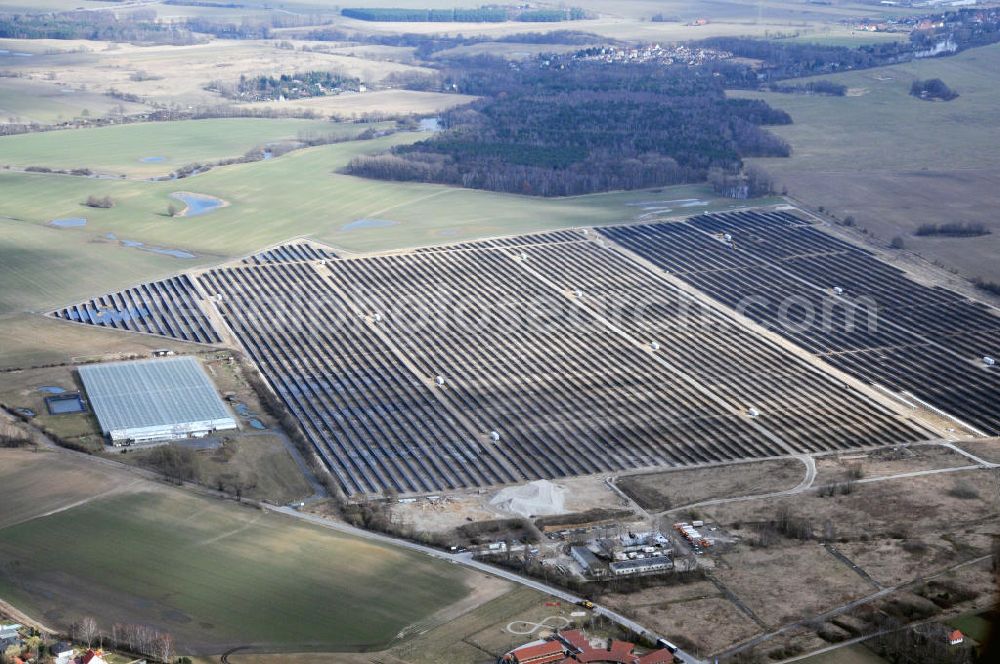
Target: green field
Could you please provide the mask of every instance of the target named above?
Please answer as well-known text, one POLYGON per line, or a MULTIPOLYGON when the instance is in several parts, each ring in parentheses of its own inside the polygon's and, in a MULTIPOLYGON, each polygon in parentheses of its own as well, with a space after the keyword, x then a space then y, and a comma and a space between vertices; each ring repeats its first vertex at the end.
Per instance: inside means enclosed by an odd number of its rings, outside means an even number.
POLYGON ((907 248, 960 270, 965 275, 1000 280, 1000 222, 994 212, 1000 204, 1000 91, 997 74, 1000 69, 1000 45, 972 49, 955 56, 822 77, 848 86, 848 95, 841 97, 740 92, 739 96, 759 97, 790 113, 795 124, 772 128, 794 148, 791 158, 755 160, 787 187, 791 195, 813 206, 823 206, 841 217, 851 214, 884 244, 897 234, 903 236, 907 248), (993 229, 992 236, 950 239, 913 237, 912 232, 922 223, 981 222, 993 229), (922 101, 908 94, 913 79, 940 78, 961 95, 952 102, 922 101))
POLYGON ((432 185, 367 180, 334 173, 357 154, 381 150, 402 142, 418 140, 424 134, 404 133, 370 141, 356 141, 295 151, 271 160, 223 167, 179 182, 102 179, 0 171, 0 228, 0 251, 11 260, 0 261, 0 314, 24 310, 40 311, 143 280, 164 276, 187 268, 218 263, 294 237, 309 236, 351 251, 384 250, 548 229, 632 221, 647 214, 646 207, 665 207, 659 202, 701 198, 707 205, 699 207, 673 207, 671 214, 687 214, 742 205, 738 200, 715 199, 705 186, 670 187, 661 190, 603 194, 559 199, 543 199, 432 185), (183 190, 220 197, 231 205, 201 216, 170 218, 166 214, 172 192, 183 190), (127 239, 153 246, 182 249, 198 255, 195 259, 179 259, 121 246, 118 241, 127 239), (86 217, 86 227, 57 229, 45 226, 54 218, 86 217), (90 195, 111 196, 117 204, 111 209, 91 209, 81 204, 90 195), (370 218, 393 221, 393 227, 345 228, 352 221, 370 218))
POLYGON ((854 644, 800 660, 804 664, 886 664, 887 660, 877 655, 862 644, 854 644))
POLYGON ((0 521, 0 596, 46 623, 61 626, 91 614, 105 630, 115 621, 147 623, 174 634, 180 652, 213 653, 244 644, 279 651, 376 649, 390 645, 401 630, 466 596, 468 572, 420 555, 367 542, 232 503, 198 497, 140 479, 121 471, 107 472, 85 460, 48 462, 55 454, 0 449, 0 504, 20 519, 0 521), (43 516, 53 508, 52 491, 65 493, 67 509, 43 516), (41 496, 48 502, 36 507, 41 496), (118 486, 121 492, 104 493, 118 486))
POLYGON ((239 118, 165 122, 136 123, 129 125, 32 133, 0 138, 0 160, 3 164, 18 168, 41 166, 60 169, 89 168, 94 172, 137 177, 153 177, 167 174, 184 165, 241 156, 252 148, 304 136, 350 136, 361 132, 365 127, 361 125, 333 123, 324 121, 239 118), (157 161, 142 162, 149 157, 157 161))
POLYGON ((53 83, 31 79, 15 78, 0 78, 0 121, 8 122, 48 124, 70 120, 84 116, 84 111, 91 117, 104 116, 121 105, 127 113, 133 113, 148 109, 139 104, 122 102, 97 92, 66 91, 53 83))
POLYGON ((962 631, 966 636, 971 638, 980 644, 984 644, 988 641, 992 627, 992 624, 989 618, 990 611, 986 611, 980 613, 963 615, 951 620, 948 624, 962 631))

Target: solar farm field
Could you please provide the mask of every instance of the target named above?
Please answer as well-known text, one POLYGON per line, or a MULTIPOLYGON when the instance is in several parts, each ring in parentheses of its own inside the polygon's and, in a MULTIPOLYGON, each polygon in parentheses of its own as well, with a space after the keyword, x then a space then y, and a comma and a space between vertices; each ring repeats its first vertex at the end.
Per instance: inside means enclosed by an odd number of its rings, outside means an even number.
MULTIPOLYGON (((297 241, 260 251, 237 263, 188 275, 190 299, 151 301, 147 318, 177 318, 176 305, 191 309, 204 339, 234 338, 256 363, 347 494, 393 490, 416 493, 654 467, 674 467, 907 443, 938 436, 823 362, 860 380, 904 394, 904 400, 924 403, 988 435, 1000 431, 994 405, 1000 378, 981 358, 996 355, 1000 318, 989 308, 944 289, 925 287, 866 251, 835 238, 788 212, 761 211, 702 215, 683 221, 557 231, 367 255, 343 255, 314 242, 297 241), (751 327, 734 310, 771 331, 751 327)), ((111 321, 121 317, 119 299, 106 295, 111 321)))
POLYGON ((655 466, 671 466, 909 442, 928 435, 866 396, 675 287, 652 270, 603 245, 592 232, 566 231, 360 258, 250 265, 212 270, 197 277, 230 328, 298 420, 347 493, 374 492, 390 486, 402 492, 419 492, 655 466))
POLYGON ((1000 414, 997 410, 997 396, 1000 392, 1000 372, 982 358, 1000 356, 1000 317, 995 309, 967 299, 950 290, 921 285, 867 251, 830 236, 796 216, 779 212, 739 212, 695 217, 684 222, 601 229, 601 233, 711 296, 810 351, 831 365, 868 382, 911 395, 943 411, 984 434, 1000 435, 1000 414))
POLYGON ((434 615, 466 597, 479 576, 419 554, 351 537, 249 507, 190 494, 87 459, 57 452, 0 449, 0 571, 0 596, 58 630, 85 616, 92 616, 105 633, 116 623, 144 623, 173 635, 181 652, 207 655, 243 645, 265 652, 375 650, 399 643, 398 634, 415 623, 433 623, 434 615))

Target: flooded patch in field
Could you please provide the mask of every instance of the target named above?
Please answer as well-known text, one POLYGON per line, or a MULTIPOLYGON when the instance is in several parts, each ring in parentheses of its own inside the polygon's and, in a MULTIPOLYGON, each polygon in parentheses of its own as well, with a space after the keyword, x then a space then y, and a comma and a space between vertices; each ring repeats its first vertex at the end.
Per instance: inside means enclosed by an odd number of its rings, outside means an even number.
POLYGON ((440 119, 436 117, 432 118, 424 118, 419 121, 419 130, 422 131, 435 132, 441 130, 440 119))
MULTIPOLYGON (((121 240, 120 245, 130 248, 134 248, 158 254, 170 256, 182 259, 191 259, 196 258, 196 255, 190 252, 178 249, 150 246, 145 245, 142 241, 121 240)), ((112 233, 105 236, 109 239, 114 239, 112 233), (108 237, 110 234, 112 237, 108 237)))
POLYGON ((187 192, 175 192, 170 194, 170 197, 185 203, 186 207, 180 216, 189 217, 206 214, 228 204, 221 199, 212 196, 187 192))
POLYGON ((139 159, 140 163, 152 164, 156 164, 165 162, 167 158, 163 156, 147 156, 139 159))
POLYGON ((0 57, 32 57, 35 55, 33 53, 13 51, 6 49, 0 49, 0 57))
POLYGON ((260 420, 252 417, 249 421, 250 426, 255 429, 262 430, 266 429, 266 427, 260 420))
POLYGON ((347 231, 384 228, 394 226, 399 223, 391 220, 372 218, 361 218, 348 223, 342 226, 340 230, 347 231))
POLYGON ((16 414, 23 417, 32 418, 36 416, 35 411, 29 408, 19 407, 13 409, 16 414))
POLYGON ((66 218, 54 219, 49 222, 49 225, 58 228, 76 228, 85 226, 87 222, 86 218, 78 217, 72 217, 70 218, 66 218))

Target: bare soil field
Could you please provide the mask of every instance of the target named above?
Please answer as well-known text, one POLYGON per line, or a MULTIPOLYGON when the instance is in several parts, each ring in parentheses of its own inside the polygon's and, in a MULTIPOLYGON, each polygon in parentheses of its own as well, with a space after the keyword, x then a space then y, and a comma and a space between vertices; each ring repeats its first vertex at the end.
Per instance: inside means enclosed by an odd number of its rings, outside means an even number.
POLYGON ((1000 438, 992 438, 988 439, 978 439, 971 441, 967 441, 957 444, 960 448, 985 460, 994 463, 1000 463, 1000 438))
POLYGON ((816 458, 817 473, 814 485, 818 486, 853 479, 883 477, 903 473, 934 469, 973 465, 971 460, 946 447, 934 445, 913 445, 905 447, 892 449, 882 449, 867 453, 862 452, 839 455, 820 456, 816 458))
POLYGON ((878 582, 885 586, 900 584, 925 574, 929 570, 941 568, 956 563, 955 551, 950 544, 935 538, 929 538, 931 543, 920 537, 909 539, 885 539, 866 542, 851 542, 837 545, 838 549, 862 568, 878 582))
MULTIPOLYGON (((471 522, 478 522, 513 517, 510 513, 499 510, 489 504, 496 491, 469 490, 452 492, 435 501, 420 499, 413 503, 399 504, 393 508, 394 517, 430 532, 446 532, 471 522)), ((595 509, 627 509, 630 505, 606 486, 603 475, 560 479, 556 484, 565 489, 565 513, 582 513, 595 509)))
POLYGON ((383 60, 370 60, 316 50, 314 44, 309 50, 277 48, 273 41, 219 40, 188 46, 145 46, 78 40, 9 40, 0 40, 0 48, 16 51, 32 49, 36 55, 4 62, 0 67, 8 71, 16 71, 30 80, 50 81, 68 89, 106 92, 111 88, 163 104, 210 105, 229 103, 225 98, 204 88, 215 80, 236 83, 240 76, 273 75, 313 70, 333 71, 360 78, 369 86, 378 84, 387 75, 394 72, 428 72, 425 69, 383 60), (147 76, 146 80, 132 80, 139 71, 147 76))
POLYGON ((706 509, 714 519, 725 525, 739 525, 740 535, 752 536, 753 523, 772 520, 784 508, 792 516, 810 519, 816 532, 821 532, 823 524, 829 519, 837 540, 844 538, 852 539, 888 537, 902 539, 962 532, 969 528, 984 532, 994 532, 1000 528, 1000 523, 993 523, 1000 499, 997 494, 995 471, 971 470, 937 475, 930 475, 856 484, 851 494, 824 497, 812 492, 761 501, 751 501, 714 506, 706 509), (968 497, 956 497, 951 490, 957 485, 968 485, 972 490, 968 497))
POLYGON ((850 569, 813 541, 771 549, 746 549, 722 556, 724 566, 717 566, 713 574, 762 620, 770 626, 774 626, 808 617, 871 593, 873 588, 850 569))
POLYGON ((660 633, 681 635, 694 645, 693 653, 699 656, 708 656, 749 638, 760 632, 761 628, 727 599, 718 596, 676 603, 666 603, 640 607, 635 610, 636 619, 641 623, 660 633))
POLYGON ((653 511, 661 511, 678 508, 706 500, 768 493, 791 489, 804 479, 805 468, 802 462, 796 459, 781 459, 702 468, 625 476, 617 480, 617 486, 631 496, 644 508, 653 511))

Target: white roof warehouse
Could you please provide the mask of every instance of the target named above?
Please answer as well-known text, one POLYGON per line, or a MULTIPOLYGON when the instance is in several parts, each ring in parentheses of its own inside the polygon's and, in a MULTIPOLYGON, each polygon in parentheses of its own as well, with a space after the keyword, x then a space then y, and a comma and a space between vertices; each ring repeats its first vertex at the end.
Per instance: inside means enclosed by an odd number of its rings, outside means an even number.
POLYGON ((236 421, 219 396, 211 380, 194 357, 175 357, 84 366, 78 370, 93 410, 103 431, 115 445, 158 440, 168 440, 204 435, 213 431, 237 428, 236 421))

